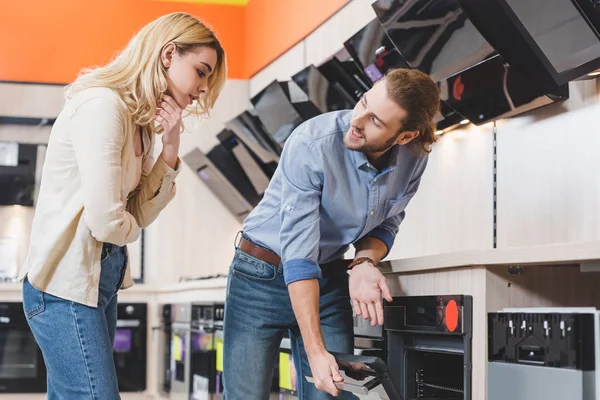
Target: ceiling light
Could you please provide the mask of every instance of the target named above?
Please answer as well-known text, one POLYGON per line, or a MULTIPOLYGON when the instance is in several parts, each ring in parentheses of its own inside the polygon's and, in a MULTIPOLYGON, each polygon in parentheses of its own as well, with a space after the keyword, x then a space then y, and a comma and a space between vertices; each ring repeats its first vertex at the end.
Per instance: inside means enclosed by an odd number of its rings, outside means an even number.
POLYGON ((442 130, 438 130, 434 133, 437 135, 438 135, 438 136, 443 134, 445 132, 442 130))
POLYGON ((596 70, 598 71, 595 71, 591 73, 588 74, 588 76, 592 77, 599 76, 600 74, 600 70, 596 70))
POLYGON ((471 122, 467 119, 465 119, 461 121, 460 124, 463 125, 469 124, 471 122))

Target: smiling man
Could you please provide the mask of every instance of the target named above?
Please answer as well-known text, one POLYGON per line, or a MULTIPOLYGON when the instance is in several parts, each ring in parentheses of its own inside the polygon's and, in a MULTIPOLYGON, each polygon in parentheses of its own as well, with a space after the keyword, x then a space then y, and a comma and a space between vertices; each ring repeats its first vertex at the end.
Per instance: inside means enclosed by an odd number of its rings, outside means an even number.
POLYGON ((353 353, 352 304, 357 314, 383 325, 382 297, 392 300, 384 277, 376 266, 389 252, 405 214, 404 209, 416 192, 427 163, 430 147, 435 140, 434 118, 440 104, 438 88, 429 76, 415 70, 397 69, 391 71, 364 96, 354 109, 323 114, 300 125, 286 141, 280 163, 261 202, 246 219, 229 275, 224 326, 224 383, 226 400, 268 400, 273 367, 284 331, 289 331, 298 381, 299 399, 321 400, 341 395, 335 383, 342 381, 335 359, 329 352, 353 353), (352 263, 339 262, 351 244, 357 249, 352 263), (313 376, 315 385, 306 381, 303 376, 313 376))

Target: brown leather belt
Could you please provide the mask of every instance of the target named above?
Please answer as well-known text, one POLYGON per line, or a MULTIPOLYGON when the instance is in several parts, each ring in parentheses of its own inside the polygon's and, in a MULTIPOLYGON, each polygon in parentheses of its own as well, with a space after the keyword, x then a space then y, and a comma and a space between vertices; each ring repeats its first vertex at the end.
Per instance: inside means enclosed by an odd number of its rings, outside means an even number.
MULTIPOLYGON (((272 251, 257 245, 249 241, 242 237, 239 246, 242 251, 251 256, 272 265, 277 266, 281 265, 281 259, 277 254, 272 251)), ((346 270, 352 261, 348 259, 339 259, 320 265, 324 276, 327 276, 344 271, 346 270)))

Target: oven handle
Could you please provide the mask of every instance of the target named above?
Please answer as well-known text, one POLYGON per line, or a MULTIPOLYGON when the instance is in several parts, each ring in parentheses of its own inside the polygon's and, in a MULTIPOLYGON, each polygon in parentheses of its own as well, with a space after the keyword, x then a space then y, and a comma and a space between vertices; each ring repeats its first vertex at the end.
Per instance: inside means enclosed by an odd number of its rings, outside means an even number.
MULTIPOLYGON (((344 382, 334 382, 335 386, 340 390, 350 392, 361 395, 369 395, 369 389, 364 385, 358 385, 350 383, 344 382)), ((314 383, 314 378, 307 376, 304 378, 310 383, 314 383)))

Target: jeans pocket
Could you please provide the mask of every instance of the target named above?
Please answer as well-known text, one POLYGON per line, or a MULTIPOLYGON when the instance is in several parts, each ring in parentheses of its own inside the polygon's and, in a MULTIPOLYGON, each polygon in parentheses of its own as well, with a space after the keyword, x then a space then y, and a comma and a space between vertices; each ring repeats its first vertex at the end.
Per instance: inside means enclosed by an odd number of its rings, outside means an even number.
POLYGON ((232 265, 232 271, 233 275, 240 276, 251 280, 260 281, 272 281, 277 275, 277 267, 251 256, 239 250, 232 265))
POLYGON ((101 256, 101 263, 104 263, 106 260, 110 255, 115 247, 114 245, 108 243, 104 243, 102 247, 101 256))
POLYGON ((44 293, 36 288, 31 284, 27 278, 23 281, 23 308, 27 319, 30 319, 37 315, 41 313, 45 310, 44 293))

